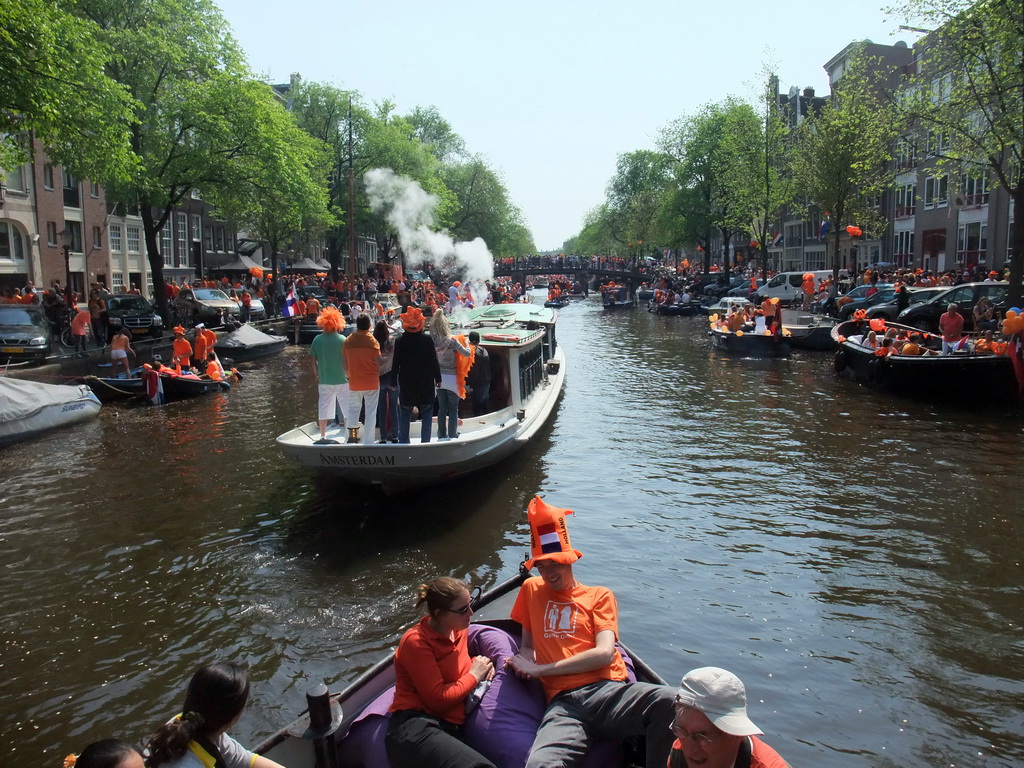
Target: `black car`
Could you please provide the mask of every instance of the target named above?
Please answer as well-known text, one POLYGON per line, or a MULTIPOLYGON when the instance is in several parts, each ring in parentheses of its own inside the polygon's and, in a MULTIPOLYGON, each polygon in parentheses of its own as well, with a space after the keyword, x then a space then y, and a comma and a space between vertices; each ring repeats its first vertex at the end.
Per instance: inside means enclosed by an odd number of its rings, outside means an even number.
POLYGON ((1009 284, 1002 282, 980 282, 968 283, 952 287, 936 295, 927 301, 909 307, 899 314, 897 319, 899 323, 915 327, 931 333, 939 333, 939 317, 945 313, 949 304, 955 302, 958 306, 958 311, 964 318, 964 331, 974 330, 974 321, 973 310, 980 298, 987 297, 996 309, 1004 309, 1009 284))
POLYGON ((888 285, 884 286, 878 286, 878 290, 869 296, 863 296, 856 298, 840 307, 838 311, 837 316, 840 321, 847 321, 857 309, 865 309, 894 300, 896 298, 895 291, 895 287, 888 285))
POLYGON ((707 286, 704 290, 704 295, 711 299, 719 299, 726 295, 732 290, 744 287, 749 288, 749 279, 742 277, 732 277, 728 283, 722 282, 716 282, 707 286))
MULTIPOLYGON (((878 317, 890 322, 895 321, 900 311, 897 300, 894 296, 892 300, 872 306, 866 310, 867 319, 872 319, 878 317)), ((926 301, 940 293, 948 290, 948 286, 940 287, 908 288, 908 302, 907 307, 926 301)))
POLYGON ((158 339, 162 338, 164 329, 163 320, 155 310, 151 303, 140 295, 113 295, 106 300, 108 317, 108 322, 112 329, 124 326, 133 338, 147 338, 158 339))
POLYGON ((26 362, 41 364, 50 353, 53 340, 53 330, 41 307, 33 305, 1 304, 0 309, 0 363, 4 364, 26 362))

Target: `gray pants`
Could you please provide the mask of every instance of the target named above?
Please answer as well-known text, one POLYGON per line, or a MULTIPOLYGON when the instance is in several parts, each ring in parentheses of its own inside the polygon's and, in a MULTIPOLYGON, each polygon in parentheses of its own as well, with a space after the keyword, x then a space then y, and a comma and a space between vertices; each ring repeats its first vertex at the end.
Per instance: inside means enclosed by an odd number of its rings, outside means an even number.
POLYGON ((651 768, 664 768, 674 739, 669 727, 673 719, 675 688, 645 683, 628 683, 612 681, 601 681, 557 695, 548 705, 533 744, 526 768, 568 768, 582 764, 590 743, 595 737, 618 740, 633 736, 644 736, 646 740, 646 767, 651 768))

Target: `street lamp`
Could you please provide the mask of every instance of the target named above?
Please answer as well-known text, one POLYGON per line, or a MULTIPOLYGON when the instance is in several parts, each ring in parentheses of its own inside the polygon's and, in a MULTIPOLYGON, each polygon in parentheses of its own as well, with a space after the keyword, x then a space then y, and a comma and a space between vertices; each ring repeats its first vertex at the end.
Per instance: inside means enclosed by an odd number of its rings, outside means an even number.
POLYGON ((72 242, 72 234, 65 223, 65 228, 58 233, 61 243, 65 266, 65 274, 66 278, 65 289, 66 302, 70 305, 71 297, 71 290, 70 286, 71 282, 70 263, 70 249, 72 242))

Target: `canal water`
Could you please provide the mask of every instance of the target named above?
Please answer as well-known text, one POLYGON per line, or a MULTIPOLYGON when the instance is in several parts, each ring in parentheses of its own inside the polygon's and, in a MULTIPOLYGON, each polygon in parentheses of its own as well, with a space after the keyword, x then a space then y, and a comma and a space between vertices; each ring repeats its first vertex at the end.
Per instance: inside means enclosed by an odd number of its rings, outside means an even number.
POLYGON ((569 361, 567 384, 556 418, 536 442, 500 467, 448 486, 388 499, 284 464, 272 438, 315 414, 315 385, 304 348, 293 347, 249 373, 232 392, 160 408, 106 407, 92 423, 0 451, 0 767, 53 766, 91 740, 115 735, 137 740, 176 712, 191 671, 212 659, 237 659, 249 666, 255 695, 234 735, 251 744, 296 716, 311 682, 326 681, 334 691, 378 659, 414 620, 413 587, 437 574, 456 574, 486 586, 512 575, 529 548, 524 509, 533 494, 577 512, 569 521, 581 582, 611 586, 619 599, 621 638, 674 684, 690 668, 713 664, 737 672, 747 685, 751 717, 793 766, 1015 766, 1024 763, 1024 598, 1021 575, 1024 421, 1021 410, 975 410, 970 403, 934 406, 873 392, 834 376, 827 353, 797 353, 781 362, 730 358, 710 348, 704 320, 631 312, 605 315, 595 298, 562 310, 557 333, 569 361))

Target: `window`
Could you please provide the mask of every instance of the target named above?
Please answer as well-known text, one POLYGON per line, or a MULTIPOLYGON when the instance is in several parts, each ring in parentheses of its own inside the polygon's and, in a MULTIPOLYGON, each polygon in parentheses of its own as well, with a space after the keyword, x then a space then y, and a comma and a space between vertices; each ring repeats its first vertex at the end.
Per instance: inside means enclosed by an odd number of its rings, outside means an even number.
POLYGON ((911 216, 915 214, 916 208, 915 202, 916 196, 916 184, 897 185, 895 192, 895 217, 902 217, 911 216))
POLYGON ((152 274, 148 272, 146 283, 146 295, 150 297, 154 296, 155 294, 153 279, 152 274))
POLYGON ((23 166, 19 164, 18 166, 6 174, 5 184, 8 190, 24 192, 25 188, 23 172, 23 166))
POLYGON ((178 265, 183 267, 188 265, 188 218, 187 214, 177 214, 177 237, 178 265))
POLYGON ((904 231, 898 231, 894 233, 894 240, 893 253, 894 257, 912 257, 914 252, 914 230, 906 230, 904 231))
POLYGON ((943 131, 929 131, 927 142, 927 157, 934 157, 947 154, 949 148, 949 137, 947 132, 943 131))
POLYGON ((43 185, 45 189, 50 190, 54 189, 54 180, 53 167, 49 164, 45 164, 43 168, 43 185))
POLYGON ((193 242, 199 241, 201 238, 201 216, 197 215, 192 215, 192 221, 191 238, 193 242))
POLYGON ((223 227, 217 226, 215 230, 214 250, 219 251, 224 251, 224 234, 223 227))
POLYGON ((97 250, 102 248, 102 229, 98 226, 94 226, 92 229, 93 234, 92 243, 92 247, 97 250))
POLYGON ((124 293, 124 278, 122 273, 112 273, 112 288, 114 293, 124 293))
POLYGON ((958 232, 957 259, 964 264, 973 264, 984 263, 986 259, 987 241, 987 222, 974 222, 959 225, 958 232))
POLYGON ((70 237, 70 244, 66 240, 64 245, 70 245, 71 252, 79 253, 83 252, 82 229, 82 223, 78 221, 69 220, 65 222, 65 226, 70 237))
POLYGON ((917 150, 916 140, 912 137, 903 137, 897 141, 895 162, 897 170, 907 170, 915 167, 917 160, 916 154, 917 150))
POLYGON ((47 244, 55 248, 58 244, 58 240, 56 223, 51 221, 46 223, 47 244))
POLYGON ((141 231, 140 227, 135 225, 126 225, 126 233, 127 249, 129 253, 140 253, 141 231))
POLYGON ((964 194, 963 201, 963 206, 979 206, 989 202, 989 194, 988 171, 982 171, 981 175, 975 176, 965 175, 961 177, 961 188, 964 194))
POLYGON ((12 224, 8 222, 0 222, 0 260, 11 261, 23 261, 25 257, 25 247, 24 240, 19 230, 12 224))
POLYGON ((925 196, 924 205, 925 209, 941 208, 948 206, 948 177, 944 176, 936 177, 930 176, 926 178, 925 189, 925 196))
POLYGON ((169 219, 159 231, 159 246, 163 261, 164 267, 174 267, 173 252, 173 248, 172 225, 169 219))
POLYGON ((98 198, 100 195, 100 185, 96 182, 90 182, 90 196, 93 198, 98 198))
POLYGON ((109 238, 110 250, 118 253, 122 251, 122 230, 120 224, 111 224, 109 227, 109 238))
POLYGON ((77 208, 81 208, 79 186, 77 181, 66 169, 62 169, 62 175, 63 197, 65 207, 77 208))
POLYGON ((213 241, 213 231, 211 226, 204 226, 204 243, 206 251, 212 251, 213 241))

